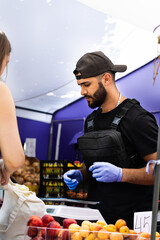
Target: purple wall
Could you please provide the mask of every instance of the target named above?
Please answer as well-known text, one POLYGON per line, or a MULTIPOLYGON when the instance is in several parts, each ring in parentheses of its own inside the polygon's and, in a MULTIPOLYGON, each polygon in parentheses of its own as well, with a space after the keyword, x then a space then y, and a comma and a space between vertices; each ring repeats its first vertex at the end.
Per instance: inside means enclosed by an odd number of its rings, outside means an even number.
POLYGON ((24 144, 26 138, 36 138, 36 157, 40 160, 47 160, 48 152, 49 137, 50 125, 49 123, 46 123, 38 121, 28 119, 17 117, 19 131, 22 144, 24 144))
POLYGON ((144 108, 153 113, 160 112, 160 75, 158 74, 154 86, 153 83, 153 77, 154 61, 152 61, 147 64, 129 74, 122 78, 116 81, 116 84, 121 93, 125 96, 131 98, 136 98, 141 104, 144 108))
POLYGON ((58 124, 62 124, 60 139, 59 157, 57 158, 60 160, 68 160, 72 161, 77 160, 77 158, 81 160, 81 156, 78 157, 79 153, 79 152, 76 148, 76 144, 72 143, 71 144, 72 139, 76 133, 81 132, 83 132, 84 122, 85 118, 88 114, 88 113, 92 111, 88 106, 85 99, 83 98, 82 98, 78 100, 60 110, 56 112, 54 116, 53 132, 53 136, 52 155, 51 153, 52 159, 55 159, 56 149, 57 132, 58 124))

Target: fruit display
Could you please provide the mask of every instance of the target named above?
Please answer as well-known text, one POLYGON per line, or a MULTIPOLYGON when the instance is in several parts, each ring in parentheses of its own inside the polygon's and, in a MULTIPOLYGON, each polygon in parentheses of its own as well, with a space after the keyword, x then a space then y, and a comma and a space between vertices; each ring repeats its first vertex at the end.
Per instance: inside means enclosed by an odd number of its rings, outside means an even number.
POLYGON ((83 188, 80 186, 78 186, 78 191, 76 188, 76 191, 67 190, 66 194, 68 198, 75 199, 86 199, 87 197, 87 192, 84 192, 83 188))
POLYGON ((40 183, 40 163, 38 159, 37 158, 29 157, 26 156, 25 158, 25 162, 24 167, 21 168, 12 173, 11 177, 13 181, 17 183, 22 185, 26 185, 29 189, 31 191, 37 192, 35 193, 38 194, 38 191, 40 183))
POLYGON ((83 185, 85 184, 80 183, 74 191, 69 190, 69 189, 65 183, 64 184, 63 174, 69 170, 77 169, 81 167, 82 163, 78 161, 71 162, 67 160, 59 161, 61 160, 55 161, 46 161, 41 160, 40 163, 40 170, 41 168, 40 175, 40 180, 39 197, 48 198, 60 198, 77 199, 82 200, 87 198, 87 187, 83 185))
MULTIPOLYGON (((147 232, 138 233, 132 229, 129 229, 126 222, 122 219, 118 219, 115 224, 106 224, 103 220, 99 220, 95 222, 92 222, 88 220, 84 220, 78 225, 77 220, 68 218, 64 219, 62 226, 50 215, 46 214, 41 218, 37 216, 33 216, 28 220, 27 229, 27 236, 28 236, 27 240, 148 240, 151 238, 151 234, 147 232)), ((155 240, 159 240, 160 235, 157 231, 155 240)))
POLYGON ((41 168, 40 175, 40 183, 39 196, 42 197, 49 198, 47 197, 58 198, 63 197, 64 188, 63 173, 64 163, 61 161, 45 161, 41 160, 40 163, 40 170, 41 168))

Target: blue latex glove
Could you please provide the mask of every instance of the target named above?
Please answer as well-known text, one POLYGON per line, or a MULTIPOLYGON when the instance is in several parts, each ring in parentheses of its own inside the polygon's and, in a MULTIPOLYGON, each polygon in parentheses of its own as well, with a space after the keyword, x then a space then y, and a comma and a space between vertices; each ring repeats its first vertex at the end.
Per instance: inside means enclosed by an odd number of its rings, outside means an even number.
POLYGON ((106 162, 95 162, 94 164, 90 166, 89 171, 92 171, 92 176, 94 179, 95 177, 97 181, 102 182, 120 182, 122 178, 122 168, 120 168, 110 163, 106 162))
POLYGON ((77 186, 83 179, 83 178, 82 174, 80 170, 70 170, 68 171, 63 175, 64 181, 69 188, 70 190, 74 190, 77 186))

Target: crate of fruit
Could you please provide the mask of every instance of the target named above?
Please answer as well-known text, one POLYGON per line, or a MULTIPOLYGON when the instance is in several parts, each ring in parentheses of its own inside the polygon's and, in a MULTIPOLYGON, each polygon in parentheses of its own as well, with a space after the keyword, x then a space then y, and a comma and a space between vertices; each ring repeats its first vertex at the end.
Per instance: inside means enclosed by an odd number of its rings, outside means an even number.
MULTIPOLYGON (((137 233, 137 232, 133 230, 128 228, 127 223, 122 219, 118 219, 115 224, 106 224, 106 222, 102 220, 98 220, 94 222, 87 220, 83 220, 80 224, 74 219, 67 218, 63 219, 62 225, 57 221, 50 215, 46 214, 41 218, 37 216, 33 216, 30 218, 26 227, 26 231, 24 240, 81 240, 145 240, 149 240, 151 236, 150 233, 146 232, 137 233)), ((159 240, 159 234, 160 233, 156 232, 156 240, 159 240)))

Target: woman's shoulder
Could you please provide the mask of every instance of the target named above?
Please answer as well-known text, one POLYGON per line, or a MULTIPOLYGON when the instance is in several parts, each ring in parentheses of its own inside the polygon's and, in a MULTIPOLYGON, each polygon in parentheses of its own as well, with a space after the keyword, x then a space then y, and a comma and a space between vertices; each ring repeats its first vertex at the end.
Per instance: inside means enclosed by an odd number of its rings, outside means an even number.
POLYGON ((0 81, 0 104, 8 103, 10 104, 14 102, 13 99, 11 92, 8 86, 4 83, 0 81))
POLYGON ((9 90, 8 86, 4 83, 5 82, 0 81, 0 91, 5 90, 9 90))
POLYGON ((1 92, 0 97, 6 94, 11 95, 12 95, 10 89, 9 88, 4 82, 0 81, 0 94, 1 92))

